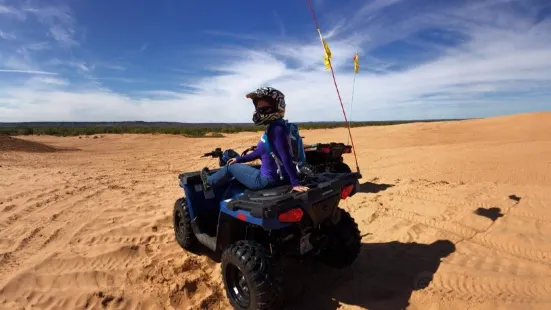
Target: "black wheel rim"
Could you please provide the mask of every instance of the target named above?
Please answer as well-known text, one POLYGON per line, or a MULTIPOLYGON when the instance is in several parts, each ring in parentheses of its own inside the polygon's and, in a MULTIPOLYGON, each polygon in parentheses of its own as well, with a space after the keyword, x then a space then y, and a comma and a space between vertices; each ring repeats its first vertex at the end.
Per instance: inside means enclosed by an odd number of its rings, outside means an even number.
POLYGON ((228 264, 226 268, 226 275, 227 287, 232 300, 233 300, 242 308, 248 308, 250 304, 250 289, 247 280, 244 275, 238 267, 232 264, 228 264))
POLYGON ((177 210, 176 214, 175 215, 175 221, 177 226, 176 233, 179 239, 183 238, 185 233, 185 219, 181 211, 182 210, 177 210))

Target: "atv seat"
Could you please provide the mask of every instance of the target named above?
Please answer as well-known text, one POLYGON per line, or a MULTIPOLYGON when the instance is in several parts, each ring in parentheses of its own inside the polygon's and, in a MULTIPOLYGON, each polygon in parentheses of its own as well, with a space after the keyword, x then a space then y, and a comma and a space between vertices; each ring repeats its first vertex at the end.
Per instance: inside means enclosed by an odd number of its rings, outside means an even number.
POLYGON ((281 196, 291 192, 292 186, 288 185, 282 185, 284 186, 280 186, 272 188, 259 190, 255 191, 249 190, 248 189, 244 191, 244 196, 248 197, 249 200, 268 200, 273 199, 274 196, 281 196))
POLYGON ((247 189, 240 195, 232 199, 226 200, 220 203, 228 208, 228 209, 233 211, 238 210, 248 211, 253 217, 260 218, 272 218, 278 214, 280 210, 288 209, 297 205, 297 201, 295 199, 296 193, 291 193, 292 186, 287 185, 255 191, 247 189))

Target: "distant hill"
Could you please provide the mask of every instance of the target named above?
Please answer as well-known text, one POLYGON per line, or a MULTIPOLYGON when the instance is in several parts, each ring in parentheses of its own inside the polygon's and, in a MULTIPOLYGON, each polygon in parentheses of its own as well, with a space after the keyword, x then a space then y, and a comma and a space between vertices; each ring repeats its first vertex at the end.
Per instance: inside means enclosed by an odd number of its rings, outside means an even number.
MULTIPOLYGON (((118 126, 141 127, 201 127, 206 128, 229 127, 252 127, 256 125, 249 123, 193 123, 171 122, 156 122, 134 121, 118 121, 114 122, 13 122, 9 123, 5 122, 0 122, 0 127, 81 127, 111 127, 118 126)), ((353 125, 359 125, 363 126, 376 125, 383 125, 398 124, 420 122, 435 122, 442 121, 463 120, 461 119, 430 119, 428 120, 405 120, 383 121, 350 122, 353 125)), ((306 126, 343 125, 346 123, 342 122, 296 122, 297 124, 306 126)))
POLYGON ((119 126, 142 127, 226 127, 238 125, 239 126, 246 126, 250 124, 244 124, 210 123, 192 123, 170 122, 156 122, 134 121, 122 121, 120 122, 28 122, 6 123, 0 123, 0 127, 110 127, 119 126))
MULTIPOLYGON (((225 133, 233 133, 249 131, 259 131, 261 128, 250 123, 196 123, 162 122, 128 121, 121 122, 29 122, 7 123, 0 123, 0 135, 46 135, 67 136, 90 135, 108 133, 120 134, 121 133, 138 133, 149 134, 153 133, 172 134, 176 134, 194 137, 201 137, 208 136, 218 137, 225 133)), ((381 121, 355 122, 351 123, 351 127, 391 125, 419 122, 432 122, 456 120, 462 119, 433 119, 431 120, 415 120, 381 121)), ((296 122, 301 129, 316 129, 345 127, 345 122, 296 122)))

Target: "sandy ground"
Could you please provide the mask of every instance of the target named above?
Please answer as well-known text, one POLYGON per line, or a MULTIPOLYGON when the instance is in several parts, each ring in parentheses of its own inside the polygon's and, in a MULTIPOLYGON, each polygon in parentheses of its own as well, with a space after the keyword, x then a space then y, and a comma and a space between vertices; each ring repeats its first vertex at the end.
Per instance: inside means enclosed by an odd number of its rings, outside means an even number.
MULTIPOLYGON (((551 150, 551 113, 536 113, 468 121, 414 124, 353 129, 363 175, 362 193, 342 203, 342 207, 352 212, 361 229, 363 240, 362 253, 352 267, 341 272, 317 265, 292 267, 296 280, 289 292, 294 309, 551 309, 551 150), (424 283, 426 275, 433 279, 424 283)), ((219 138, 196 139, 157 135, 107 135, 96 138, 29 137, 25 139, 65 149, 61 152, 0 151, 0 309, 228 309, 221 283, 220 266, 208 256, 186 253, 174 241, 171 213, 174 200, 183 194, 177 183, 178 173, 216 165, 216 161, 198 157, 215 146, 242 149, 257 142, 259 134, 248 133, 219 138)), ((345 129, 303 131, 307 142, 346 141, 345 129)), ((353 157, 347 154, 346 161, 353 166, 353 157)))

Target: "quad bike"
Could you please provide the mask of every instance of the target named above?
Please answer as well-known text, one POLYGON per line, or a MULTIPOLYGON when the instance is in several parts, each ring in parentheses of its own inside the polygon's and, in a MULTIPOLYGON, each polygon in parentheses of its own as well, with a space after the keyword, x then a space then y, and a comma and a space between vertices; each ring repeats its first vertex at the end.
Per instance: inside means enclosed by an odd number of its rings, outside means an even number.
MULTIPOLYGON (((220 187, 205 190, 199 171, 179 174, 179 184, 183 189, 186 196, 177 199, 174 206, 173 217, 176 240, 183 249, 192 251, 201 244, 215 253, 221 254, 221 270, 227 298, 234 309, 281 309, 283 297, 283 283, 281 271, 274 266, 283 256, 292 255, 302 258, 312 258, 335 268, 343 268, 353 263, 360 252, 360 233, 354 220, 347 211, 339 207, 340 201, 356 194, 361 176, 357 173, 339 173, 321 172, 301 176, 302 184, 311 188, 305 192, 291 192, 291 185, 256 191, 249 190, 234 179, 220 187)), ((235 151, 217 149, 202 156, 219 159, 219 165, 224 166, 230 158, 238 156, 235 151)))
MULTIPOLYGON (((306 158, 306 164, 309 170, 316 173, 321 172, 348 173, 352 172, 349 166, 343 161, 343 154, 348 154, 352 152, 352 146, 339 143, 332 142, 330 143, 321 143, 306 145, 304 147, 306 158)), ((257 146, 252 146, 244 151, 242 155, 246 154, 250 151, 254 151, 257 146)))
POLYGON ((306 161, 312 171, 319 172, 351 173, 350 167, 343 161, 343 154, 348 154, 352 152, 352 146, 341 143, 333 143, 321 143, 310 145, 306 145, 304 148, 306 156, 306 161))

